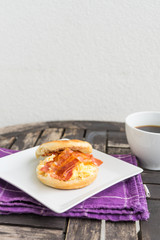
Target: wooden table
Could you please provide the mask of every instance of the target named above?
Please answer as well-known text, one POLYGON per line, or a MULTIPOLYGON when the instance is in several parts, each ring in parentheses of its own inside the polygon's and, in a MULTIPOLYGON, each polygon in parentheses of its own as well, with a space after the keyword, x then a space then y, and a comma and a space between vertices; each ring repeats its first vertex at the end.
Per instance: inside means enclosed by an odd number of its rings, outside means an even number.
MULTIPOLYGON (((70 240, 74 239, 79 240, 98 240, 96 239, 107 240, 129 240, 135 239, 144 240, 156 240, 160 239, 160 229, 159 225, 160 221, 160 171, 144 171, 142 174, 143 182, 147 184, 151 194, 151 196, 148 200, 148 204, 150 213, 150 218, 148 221, 136 222, 119 222, 117 223, 86 219, 70 218, 44 217, 31 214, 16 215, 16 214, 0 216, 0 239, 35 239, 52 239, 56 240, 61 239, 70 240)), ((50 140, 56 140, 63 137, 74 139, 88 140, 95 149, 111 154, 126 154, 131 153, 129 146, 126 139, 124 123, 111 122, 71 121, 60 121, 58 122, 48 122, 20 125, 2 128, 0 130, 0 147, 18 150, 26 149, 50 140)))

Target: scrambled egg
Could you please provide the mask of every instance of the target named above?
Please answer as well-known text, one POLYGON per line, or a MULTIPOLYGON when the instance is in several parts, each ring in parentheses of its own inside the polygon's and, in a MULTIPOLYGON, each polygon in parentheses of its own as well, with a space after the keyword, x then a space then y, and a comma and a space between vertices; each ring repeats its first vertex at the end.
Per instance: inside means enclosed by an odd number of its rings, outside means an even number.
MULTIPOLYGON (((69 181, 72 180, 73 180, 77 178, 81 178, 82 179, 92 175, 93 174, 95 170, 95 166, 93 164, 89 164, 79 163, 73 170, 73 174, 71 178, 70 177, 69 181)), ((40 161, 40 163, 38 167, 39 171, 45 164, 46 163, 52 161, 53 161, 53 159, 55 155, 52 155, 46 158, 44 159, 46 160, 40 161)), ((41 172, 41 174, 46 175, 48 175, 48 173, 45 173, 45 174, 41 172)))
POLYGON ((77 178, 85 178, 92 175, 95 169, 95 166, 90 164, 86 164, 86 165, 83 163, 81 163, 77 165, 73 171, 73 174, 71 178, 69 179, 72 180, 73 180, 77 178))

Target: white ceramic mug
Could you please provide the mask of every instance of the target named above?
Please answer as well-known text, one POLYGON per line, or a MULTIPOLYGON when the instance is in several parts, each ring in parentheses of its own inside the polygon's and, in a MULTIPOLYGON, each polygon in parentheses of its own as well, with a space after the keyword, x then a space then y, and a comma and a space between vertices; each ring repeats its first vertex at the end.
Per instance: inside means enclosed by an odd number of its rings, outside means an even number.
POLYGON ((150 126, 148 125, 156 126, 160 126, 160 112, 146 111, 148 112, 140 112, 134 113, 128 116, 125 121, 125 127, 127 139, 133 154, 135 154, 139 160, 141 167, 152 170, 160 170, 160 133, 156 133, 144 131, 137 128, 135 127, 142 126, 150 126))

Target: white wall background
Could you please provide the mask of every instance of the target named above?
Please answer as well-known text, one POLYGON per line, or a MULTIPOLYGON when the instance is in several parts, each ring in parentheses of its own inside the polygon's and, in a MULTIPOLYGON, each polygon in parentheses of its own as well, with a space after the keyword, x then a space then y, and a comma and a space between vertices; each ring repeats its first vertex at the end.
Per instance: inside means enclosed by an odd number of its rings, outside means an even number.
POLYGON ((129 113, 144 110, 160 110, 160 1, 154 0, 65 0, 0 0, 0 127, 23 123, 56 120, 98 120, 123 121, 129 113))

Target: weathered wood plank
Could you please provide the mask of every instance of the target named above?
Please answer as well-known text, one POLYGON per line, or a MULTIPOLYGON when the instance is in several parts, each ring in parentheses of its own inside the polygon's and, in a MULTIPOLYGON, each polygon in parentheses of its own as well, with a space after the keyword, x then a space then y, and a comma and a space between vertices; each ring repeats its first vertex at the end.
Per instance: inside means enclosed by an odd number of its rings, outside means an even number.
POLYGON ((87 219, 80 219, 74 218, 69 220, 67 231, 66 238, 65 240, 92 240, 96 240, 100 239, 100 234, 101 226, 100 221, 96 220, 93 220, 91 221, 87 219))
POLYGON ((6 240, 10 239, 15 240, 27 239, 32 240, 45 240, 43 239, 52 240, 57 240, 64 239, 63 232, 64 231, 58 230, 42 229, 38 228, 22 227, 21 228, 17 226, 9 226, 1 225, 0 228, 0 239, 2 240, 6 240))
POLYGON ((99 131, 87 130, 86 133, 85 140, 91 143, 93 148, 100 151, 105 152, 106 152, 107 136, 107 131, 99 131))
POLYGON ((147 183, 154 184, 160 184, 160 171, 145 171, 141 173, 143 181, 143 182, 147 184, 147 183))
POLYGON ((63 131, 63 129, 61 128, 57 129, 59 128, 47 128, 49 129, 45 129, 42 134, 38 140, 36 145, 42 144, 42 143, 46 142, 60 139, 62 135, 63 131))
POLYGON ((9 225, 15 225, 27 227, 32 227, 45 228, 61 230, 65 231, 66 226, 66 222, 65 218, 55 217, 45 216, 41 216, 33 214, 23 214, 25 215, 19 214, 13 214, 9 215, 0 215, 0 224, 9 225))
POLYGON ((12 137, 0 136, 0 147, 3 148, 10 148, 12 144, 13 144, 16 139, 15 137, 12 137))
POLYGON ((151 196, 150 197, 149 199, 155 199, 160 200, 160 185, 148 184, 147 185, 147 186, 151 196))
POLYGON ((135 222, 120 222, 116 223, 112 222, 107 222, 106 225, 106 240, 137 240, 138 238, 136 232, 136 226, 135 222))
POLYGON ((148 200, 148 206, 150 214, 150 217, 148 221, 142 221, 141 224, 141 240, 158 240, 160 237, 160 225, 159 227, 160 221, 160 201, 154 200, 148 200))
POLYGON ((51 122, 48 122, 48 123, 50 127, 54 127, 59 128, 57 127, 66 128, 72 128, 96 130, 102 130, 119 131, 123 131, 125 130, 125 126, 124 122, 115 122, 95 121, 55 121, 51 122))
POLYGON ((114 148, 108 147, 107 152, 108 154, 112 155, 116 155, 116 154, 120 155, 123 154, 121 155, 126 154, 131 154, 131 152, 130 148, 116 148, 118 147, 114 148))
POLYGON ((0 134, 12 134, 16 133, 14 134, 20 133, 26 131, 35 131, 42 130, 48 127, 48 123, 46 122, 37 122, 39 123, 34 123, 22 124, 10 126, 5 127, 1 128, 0 129, 0 134))
POLYGON ((124 122, 114 122, 96 121, 52 121, 48 122, 41 122, 22 124, 16 125, 0 128, 0 134, 8 134, 17 133, 25 131, 29 131, 42 130, 48 128, 74 128, 83 129, 102 130, 119 131, 123 131, 125 130, 125 126, 124 122))
POLYGON ((62 138, 75 139, 75 138, 81 140, 83 140, 84 133, 84 129, 76 129, 72 128, 74 129, 70 128, 66 128, 64 133, 62 137, 62 138))
POLYGON ((31 132, 23 134, 20 134, 16 139, 16 140, 12 146, 11 149, 16 150, 23 150, 34 146, 40 134, 40 131, 35 131, 37 132, 31 132))
POLYGON ((108 147, 112 147, 123 148, 129 148, 129 144, 128 144, 125 132, 117 132, 109 131, 108 134, 108 147))

